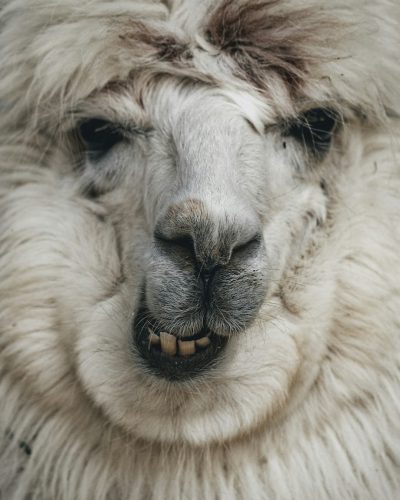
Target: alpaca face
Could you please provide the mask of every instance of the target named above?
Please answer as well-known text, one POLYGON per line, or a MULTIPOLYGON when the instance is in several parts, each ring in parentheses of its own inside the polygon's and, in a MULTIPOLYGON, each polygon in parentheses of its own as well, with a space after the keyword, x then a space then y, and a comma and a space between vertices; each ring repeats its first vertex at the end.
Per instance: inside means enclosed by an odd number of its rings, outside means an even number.
POLYGON ((5 498, 109 499, 164 498, 398 498, 400 458, 398 432, 400 269, 399 85, 400 7, 399 0, 92 0, 0 0, 0 490, 5 498))
MULTIPOLYGON (((299 8, 277 2, 236 2, 223 1, 194 15, 187 1, 150 7, 143 21, 136 4, 112 2, 101 15, 102 31, 92 16, 70 6, 42 40, 53 11, 37 10, 38 24, 32 23, 32 46, 36 67, 27 100, 25 86, 19 93, 6 121, 20 120, 22 144, 33 144, 26 163, 20 162, 20 146, 16 147, 19 167, 16 181, 13 167, 2 174, 0 191, 7 195, 0 211, 6 249, 4 282, 12 301, 4 308, 2 334, 7 366, 24 366, 24 374, 45 403, 61 411, 75 398, 80 409, 82 395, 111 422, 140 437, 157 440, 199 443, 225 440, 282 416, 303 400, 323 364, 336 303, 335 286, 340 252, 335 253, 339 206, 348 206, 347 175, 359 161, 357 145, 360 116, 379 117, 381 101, 391 105, 389 88, 386 102, 373 85, 365 87, 371 60, 356 66, 348 54, 363 61, 365 43, 357 42, 354 31, 347 32, 347 10, 299 8), (23 347, 28 340, 35 353, 23 347), (82 59, 82 46, 90 46, 82 59), (22 245, 21 252, 9 251, 22 245)), ((30 75, 33 67, 28 53, 25 73, 30 75)), ((26 76, 17 74, 14 82, 26 82, 26 76)), ((9 71, 20 67, 11 61, 9 71)), ((376 40, 377 51, 385 39, 376 40)), ((353 181, 363 176, 353 172, 353 181)))
MULTIPOLYGON (((90 192, 102 213, 102 223, 89 242, 95 252, 104 252, 97 240, 102 233, 109 255, 102 255, 107 268, 95 270, 97 287, 111 289, 95 307, 95 312, 80 323, 84 326, 75 338, 80 379, 92 397, 112 419, 140 436, 165 440, 181 439, 198 442, 230 437, 275 413, 286 399, 294 377, 309 363, 316 363, 324 347, 324 336, 315 339, 313 329, 304 329, 301 319, 293 320, 293 310, 300 307, 309 291, 305 282, 300 291, 289 285, 301 277, 302 260, 307 251, 311 265, 318 239, 322 237, 327 203, 321 181, 335 129, 335 116, 330 110, 306 110, 296 118, 275 117, 265 124, 255 112, 250 118, 247 111, 254 104, 248 95, 243 105, 238 97, 191 83, 179 87, 173 78, 149 87, 140 110, 133 95, 116 98, 100 115, 88 112, 78 125, 80 165, 78 180, 80 193, 90 192), (313 349, 300 355, 299 345, 311 343, 313 349), (296 294, 302 297, 297 305, 296 294)), ((329 302, 329 286, 323 294, 313 298, 307 312, 313 314, 314 308, 324 312, 329 302)), ((79 316, 79 296, 72 308, 79 316)), ((308 372, 307 381, 311 383, 315 369, 308 372)), ((275 116, 272 102, 267 105, 271 116, 275 116)), ((319 266, 317 275, 320 280, 325 270, 319 266)), ((88 270, 80 269, 81 280, 88 270)), ((312 282, 313 294, 318 279, 312 282)))

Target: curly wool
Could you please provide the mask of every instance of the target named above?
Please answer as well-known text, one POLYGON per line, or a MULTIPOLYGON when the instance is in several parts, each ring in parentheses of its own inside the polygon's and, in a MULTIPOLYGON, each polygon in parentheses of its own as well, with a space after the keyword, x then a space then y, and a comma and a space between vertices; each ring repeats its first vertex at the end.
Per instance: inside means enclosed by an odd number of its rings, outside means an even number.
MULTIPOLYGON (((0 46, 0 143, 0 424, 0 497, 5 500, 251 499, 286 500, 331 499, 394 500, 400 496, 400 286, 400 182, 399 153, 400 9, 397 0, 363 0, 319 2, 315 0, 212 2, 183 0, 157 1, 9 0, 2 2, 0 46), (238 433, 231 439, 209 439, 196 445, 183 439, 170 442, 151 441, 127 431, 93 402, 76 374, 78 352, 69 343, 93 316, 92 312, 118 278, 119 262, 111 229, 103 230, 101 209, 74 192, 74 181, 64 175, 63 155, 69 144, 57 141, 65 125, 78 118, 81 106, 99 94, 105 107, 115 91, 125 93, 135 72, 140 72, 136 94, 151 92, 153 75, 194 79, 220 88, 238 104, 248 92, 255 98, 246 111, 259 128, 256 115, 266 95, 283 114, 294 115, 303 102, 335 102, 347 123, 351 145, 336 162, 338 170, 351 166, 335 187, 326 240, 311 265, 288 271, 283 287, 292 315, 286 320, 321 337, 329 329, 328 346, 310 388, 300 377, 288 378, 288 394, 281 394, 278 405, 288 409, 241 432, 241 418, 231 415, 238 433), (319 266, 330 268, 333 285, 317 274, 319 266), (92 278, 102 269, 104 287, 92 278), (323 307, 329 291, 335 301, 323 307)), ((252 416, 250 392, 260 390, 250 385, 242 395, 243 404, 252 416)), ((297 346, 299 352, 313 351, 312 342, 297 346)))

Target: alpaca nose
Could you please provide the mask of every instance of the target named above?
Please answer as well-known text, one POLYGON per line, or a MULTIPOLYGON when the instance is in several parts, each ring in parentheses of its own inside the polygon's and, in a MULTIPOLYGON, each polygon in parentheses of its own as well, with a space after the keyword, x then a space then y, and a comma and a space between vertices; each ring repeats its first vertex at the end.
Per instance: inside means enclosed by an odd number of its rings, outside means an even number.
POLYGON ((234 210, 208 209, 200 200, 189 199, 178 204, 171 205, 164 216, 158 221, 155 231, 155 238, 163 247, 165 251, 172 254, 177 252, 184 253, 193 259, 204 282, 208 282, 215 270, 219 267, 228 265, 234 255, 243 259, 257 247, 261 244, 262 236, 256 217, 245 217, 234 210))

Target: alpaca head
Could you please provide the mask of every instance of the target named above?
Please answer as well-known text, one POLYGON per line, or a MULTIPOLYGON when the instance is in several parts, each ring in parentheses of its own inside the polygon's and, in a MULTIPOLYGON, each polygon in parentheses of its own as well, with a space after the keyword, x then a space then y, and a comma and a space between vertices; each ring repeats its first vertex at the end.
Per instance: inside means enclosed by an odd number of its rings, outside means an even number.
POLYGON ((167 2, 91 3, 87 8, 68 0, 54 16, 50 1, 35 12, 23 13, 12 5, 5 14, 7 43, 12 47, 12 32, 23 46, 23 63, 17 65, 11 56, 2 71, 8 76, 4 98, 14 106, 4 111, 13 136, 31 143, 16 195, 8 201, 7 223, 18 230, 7 236, 23 246, 21 253, 9 253, 6 268, 22 270, 31 280, 13 282, 10 303, 4 310, 11 318, 17 306, 22 324, 8 323, 9 342, 21 347, 31 331, 30 348, 9 350, 10 364, 22 366, 36 393, 58 408, 83 395, 91 407, 99 407, 106 420, 141 438, 198 443, 221 441, 259 426, 298 403, 315 379, 326 354, 335 303, 335 254, 330 236, 336 228, 343 184, 353 161, 357 163, 357 143, 362 121, 375 124, 392 104, 394 79, 387 70, 392 54, 377 58, 373 68, 364 45, 370 12, 361 10, 366 27, 358 32, 348 24, 351 7, 330 5, 321 10, 280 1, 223 1, 211 9, 206 2, 167 2), (375 77, 384 70, 388 75, 383 87, 375 77), (32 348, 43 354, 40 364, 35 363, 32 348), (21 36, 21 16, 27 28, 21 36), (95 19, 90 9, 99 9, 95 19))
MULTIPOLYGON (((283 326, 281 305, 282 281, 290 266, 296 263, 320 234, 325 220, 327 200, 323 178, 324 167, 340 129, 335 112, 330 108, 307 109, 296 117, 276 118, 264 123, 260 114, 249 115, 249 109, 258 109, 249 95, 241 105, 228 93, 191 82, 183 83, 170 77, 158 83, 152 81, 149 96, 142 96, 146 122, 137 114, 132 97, 123 99, 124 121, 103 116, 84 117, 77 125, 82 157, 80 182, 82 192, 89 190, 114 224, 120 253, 121 270, 114 293, 99 308, 100 319, 90 322, 88 335, 94 343, 81 351, 80 375, 96 400, 99 396, 98 389, 106 384, 112 389, 102 403, 124 417, 128 426, 134 421, 133 412, 151 434, 182 436, 182 430, 177 423, 187 426, 189 435, 197 436, 197 412, 201 409, 200 427, 208 426, 196 440, 233 432, 225 428, 232 414, 236 431, 243 428, 248 413, 251 422, 283 396, 298 365, 295 343, 283 326), (101 347, 106 343, 119 341, 118 349, 126 356, 124 368, 114 377, 121 358, 101 347), (161 415, 160 423, 149 425, 147 403, 155 408, 154 419, 161 415), (108 382, 88 370, 88 364, 101 369, 108 382), (262 389, 249 394, 244 386, 253 382, 262 389), (126 393, 123 398, 115 398, 115 384, 126 393), (217 408, 218 424, 215 430, 212 422, 217 408)), ((274 116, 273 103, 265 99, 262 107, 274 116)), ((116 96, 115 104, 117 117, 119 100, 116 96)), ((104 271, 98 270, 99 277, 104 280, 104 271)))

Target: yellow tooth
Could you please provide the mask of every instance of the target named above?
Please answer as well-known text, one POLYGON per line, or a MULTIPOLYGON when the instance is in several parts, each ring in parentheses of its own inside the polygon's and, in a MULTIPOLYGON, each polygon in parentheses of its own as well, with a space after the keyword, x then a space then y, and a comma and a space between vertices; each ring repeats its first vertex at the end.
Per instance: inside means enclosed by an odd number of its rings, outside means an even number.
POLYGON ((176 337, 166 332, 160 332, 160 336, 161 348, 162 351, 172 356, 176 355, 177 348, 176 341, 176 337))
POLYGON ((160 337, 156 334, 149 328, 149 349, 151 345, 159 345, 160 343, 160 337))
POLYGON ((193 355, 196 351, 195 345, 195 341, 194 340, 190 341, 186 341, 178 340, 179 350, 179 354, 183 356, 188 356, 193 355))
POLYGON ((209 337, 205 336, 195 340, 196 346, 203 348, 207 347, 210 343, 210 341, 209 337))

